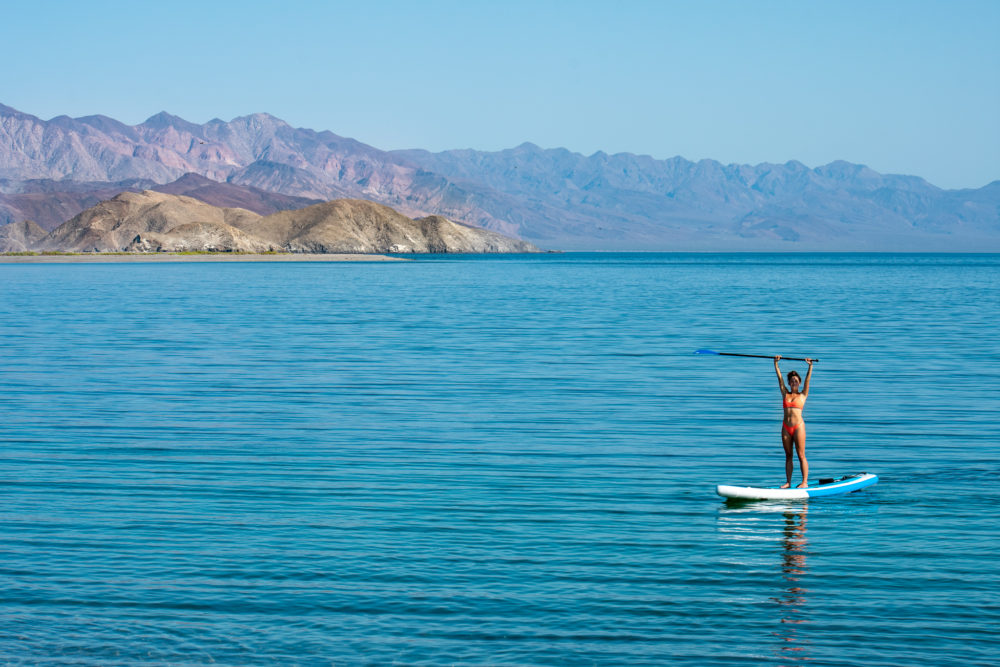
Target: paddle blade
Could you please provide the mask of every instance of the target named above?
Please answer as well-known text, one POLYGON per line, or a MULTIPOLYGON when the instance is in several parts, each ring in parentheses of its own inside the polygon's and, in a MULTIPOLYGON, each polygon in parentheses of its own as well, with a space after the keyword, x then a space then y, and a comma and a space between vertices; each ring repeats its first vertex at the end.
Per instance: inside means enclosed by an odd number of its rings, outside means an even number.
POLYGON ((694 354, 705 354, 718 355, 721 354, 717 352, 709 349, 699 349, 694 352, 694 354))

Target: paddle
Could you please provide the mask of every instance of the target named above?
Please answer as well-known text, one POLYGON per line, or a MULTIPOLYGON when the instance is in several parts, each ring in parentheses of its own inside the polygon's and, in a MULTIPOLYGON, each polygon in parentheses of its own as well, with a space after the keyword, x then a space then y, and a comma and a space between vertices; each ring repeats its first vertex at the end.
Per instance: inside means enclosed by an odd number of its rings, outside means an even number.
MULTIPOLYGON (((718 352, 707 349, 699 349, 693 354, 705 354, 725 356, 731 356, 748 357, 773 359, 774 355, 761 355, 736 353, 718 352)), ((782 360, 789 360, 808 361, 804 358, 800 358, 784 357, 783 355, 782 360)), ((814 363, 820 361, 817 359, 811 359, 814 363)))

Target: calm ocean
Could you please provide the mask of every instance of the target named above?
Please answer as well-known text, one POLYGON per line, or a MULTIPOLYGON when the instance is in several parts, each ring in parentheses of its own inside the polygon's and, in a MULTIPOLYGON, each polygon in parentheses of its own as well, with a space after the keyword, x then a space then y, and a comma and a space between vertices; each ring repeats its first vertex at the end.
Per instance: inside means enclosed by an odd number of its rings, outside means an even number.
POLYGON ((1000 255, 567 254, 499 257, 427 257, 400 263, 0 265, 0 663, 80 665, 152 664, 829 665, 996 665, 1000 657, 1000 255), (782 483, 781 400, 770 360, 692 355, 696 349, 818 357, 805 416, 812 478, 875 471, 882 482, 861 493, 809 502, 727 505, 713 493, 716 483, 782 483))

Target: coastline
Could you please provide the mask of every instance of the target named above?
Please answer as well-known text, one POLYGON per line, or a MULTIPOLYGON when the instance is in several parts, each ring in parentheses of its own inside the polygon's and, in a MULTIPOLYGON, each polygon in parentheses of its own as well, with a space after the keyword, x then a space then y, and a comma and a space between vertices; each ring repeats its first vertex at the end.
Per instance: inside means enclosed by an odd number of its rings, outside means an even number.
POLYGON ((98 253, 81 254, 27 255, 0 255, 0 264, 103 263, 160 263, 183 262, 340 262, 363 261, 408 261, 404 258, 384 255, 333 253, 326 254, 308 253, 247 254, 233 253, 178 254, 166 253, 136 253, 132 254, 98 253))

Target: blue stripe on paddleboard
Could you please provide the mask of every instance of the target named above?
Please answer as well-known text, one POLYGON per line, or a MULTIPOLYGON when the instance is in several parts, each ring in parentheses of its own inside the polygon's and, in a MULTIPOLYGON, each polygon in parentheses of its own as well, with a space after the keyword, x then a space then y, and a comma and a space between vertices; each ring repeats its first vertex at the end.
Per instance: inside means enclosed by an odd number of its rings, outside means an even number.
POLYGON ((805 489, 810 497, 817 497, 841 494, 856 491, 871 485, 877 483, 878 478, 875 474, 870 477, 859 476, 839 483, 834 483, 805 489))

